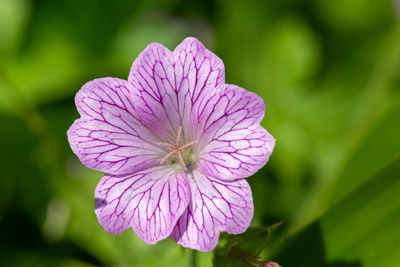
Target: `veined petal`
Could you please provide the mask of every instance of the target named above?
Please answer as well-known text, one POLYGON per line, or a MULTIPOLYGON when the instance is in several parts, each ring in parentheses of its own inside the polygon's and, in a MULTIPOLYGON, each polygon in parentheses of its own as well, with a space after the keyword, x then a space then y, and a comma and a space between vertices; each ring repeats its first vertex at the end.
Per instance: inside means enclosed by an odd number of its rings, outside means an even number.
POLYGON ((243 232, 249 227, 253 214, 253 201, 250 187, 245 179, 241 179, 236 181, 224 182, 220 180, 205 176, 201 171, 195 170, 188 179, 190 184, 191 194, 191 201, 188 208, 178 221, 171 236, 177 243, 183 246, 202 251, 209 251, 215 248, 218 242, 220 232, 226 232, 230 234, 238 234, 243 232))
POLYGON ((137 107, 138 112, 142 121, 150 128, 161 136, 173 142, 180 127, 183 126, 183 138, 187 139, 189 133, 190 117, 193 105, 208 92, 218 86, 224 84, 224 66, 222 60, 205 48, 203 44, 194 38, 187 38, 172 52, 160 44, 156 43, 150 44, 138 57, 133 63, 128 80, 137 90, 137 97, 141 99, 137 107))
POLYGON ((97 170, 113 174, 122 174, 131 173, 141 170, 159 163, 160 156, 164 151, 154 143, 162 141, 159 137, 141 123, 135 114, 132 95, 133 90, 126 81, 114 78, 103 78, 86 83, 77 94, 75 99, 76 105, 81 117, 75 121, 68 131, 68 137, 72 150, 87 167, 97 170))
POLYGON ((254 93, 245 90, 239 87, 232 85, 226 85, 210 93, 197 104, 192 115, 192 129, 193 139, 199 140, 198 146, 200 159, 197 165, 205 174, 214 177, 229 180, 233 180, 250 176, 260 169, 268 160, 271 154, 275 144, 274 138, 263 128, 259 124, 264 115, 265 107, 263 99, 254 93))
POLYGON ((105 175, 99 183, 95 191, 96 207, 95 211, 100 223, 109 234, 120 234, 131 226, 136 233, 145 243, 154 244, 170 235, 178 219, 187 208, 189 202, 190 196, 188 181, 184 173, 178 173, 174 170, 160 167, 153 167, 132 175, 120 177, 115 177, 111 175, 105 175))

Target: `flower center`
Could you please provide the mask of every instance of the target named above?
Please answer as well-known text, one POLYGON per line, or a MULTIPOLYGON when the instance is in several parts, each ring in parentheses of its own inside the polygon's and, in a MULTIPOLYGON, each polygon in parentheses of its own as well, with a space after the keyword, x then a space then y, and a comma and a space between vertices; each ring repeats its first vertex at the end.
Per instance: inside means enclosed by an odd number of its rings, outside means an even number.
POLYGON ((179 129, 175 144, 174 145, 169 143, 161 142, 156 143, 157 145, 161 145, 167 147, 171 149, 171 151, 161 159, 160 163, 162 164, 168 160, 170 159, 171 163, 175 163, 177 160, 186 172, 192 168, 192 164, 195 160, 193 157, 193 145, 197 143, 199 141, 195 140, 184 144, 181 143, 182 125, 179 129))

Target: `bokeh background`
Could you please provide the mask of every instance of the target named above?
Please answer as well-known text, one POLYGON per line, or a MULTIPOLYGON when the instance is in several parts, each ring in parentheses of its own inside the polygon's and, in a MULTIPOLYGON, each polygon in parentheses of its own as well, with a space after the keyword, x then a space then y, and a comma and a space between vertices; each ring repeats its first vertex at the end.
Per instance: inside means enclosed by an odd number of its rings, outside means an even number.
MULTIPOLYGON (((73 103, 74 95, 85 82, 96 78, 110 76, 126 79, 133 60, 151 42, 159 42, 172 49, 187 36, 195 36, 225 61, 226 81, 256 92, 265 99, 267 110, 262 124, 277 138, 277 145, 269 163, 254 176, 248 179, 253 189, 255 206, 253 226, 267 226, 280 221, 286 222, 273 236, 260 258, 279 261, 284 267, 314 266, 389 267, 400 266, 400 116, 400 2, 388 0, 268 0, 167 1, 51 0, 0 0, 0 266, 188 266, 193 258, 190 252, 167 239, 154 246, 145 245, 131 230, 119 236, 108 235, 97 222, 94 212, 94 189, 102 174, 85 168, 73 154, 67 142, 66 131, 78 114, 73 103)), ((197 253, 198 266, 212 266, 213 252, 197 253)))

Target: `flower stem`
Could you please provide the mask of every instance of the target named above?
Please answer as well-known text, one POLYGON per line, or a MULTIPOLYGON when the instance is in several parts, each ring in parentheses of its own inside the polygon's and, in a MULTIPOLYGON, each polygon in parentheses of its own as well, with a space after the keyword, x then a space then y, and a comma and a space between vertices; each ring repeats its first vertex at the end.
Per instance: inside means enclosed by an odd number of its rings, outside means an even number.
POLYGON ((190 267, 197 267, 197 251, 195 250, 191 250, 190 261, 190 267))

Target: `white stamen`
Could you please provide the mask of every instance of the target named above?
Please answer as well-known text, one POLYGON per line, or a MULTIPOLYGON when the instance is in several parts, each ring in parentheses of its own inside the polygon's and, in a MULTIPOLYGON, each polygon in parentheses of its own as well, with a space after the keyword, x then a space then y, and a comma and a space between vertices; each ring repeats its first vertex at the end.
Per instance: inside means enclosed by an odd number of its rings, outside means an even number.
MULTIPOLYGON (((177 136, 175 145, 169 144, 171 143, 159 142, 155 143, 155 144, 172 148, 173 150, 171 151, 161 159, 160 164, 162 164, 169 158, 175 154, 177 154, 177 157, 180 163, 186 172, 187 171, 188 171, 187 165, 185 164, 182 153, 184 149, 189 147, 198 142, 197 140, 192 141, 181 146, 181 142, 182 126, 180 126, 177 136)), ((191 166, 191 162, 188 162, 189 166, 191 166)))

